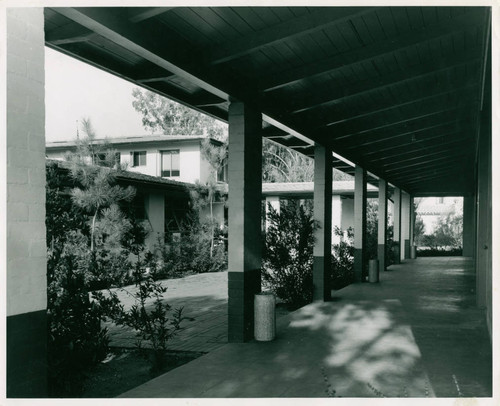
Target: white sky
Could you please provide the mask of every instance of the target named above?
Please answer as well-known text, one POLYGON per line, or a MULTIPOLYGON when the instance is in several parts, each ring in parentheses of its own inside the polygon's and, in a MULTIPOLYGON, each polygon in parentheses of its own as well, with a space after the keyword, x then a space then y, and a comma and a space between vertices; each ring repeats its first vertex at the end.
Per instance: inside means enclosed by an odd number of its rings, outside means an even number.
POLYGON ((140 114, 136 112, 132 106, 132 89, 137 86, 120 78, 82 62, 46 47, 45 51, 45 64, 46 88, 45 95, 46 117, 46 141, 73 140, 76 136, 76 120, 79 120, 81 130, 81 118, 86 117, 91 119, 98 138, 127 136, 149 134, 142 126, 140 114))

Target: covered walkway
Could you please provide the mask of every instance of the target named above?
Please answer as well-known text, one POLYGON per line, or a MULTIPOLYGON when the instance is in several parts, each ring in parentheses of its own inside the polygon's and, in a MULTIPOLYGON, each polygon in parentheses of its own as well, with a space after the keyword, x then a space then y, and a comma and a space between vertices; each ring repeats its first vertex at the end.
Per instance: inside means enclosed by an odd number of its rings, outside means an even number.
POLYGON ((491 396, 491 346, 483 312, 475 307, 475 278, 471 260, 463 257, 444 258, 421 258, 390 267, 389 271, 382 273, 380 284, 355 284, 336 292, 330 302, 316 302, 278 320, 278 338, 271 342, 229 343, 218 349, 126 393, 120 397, 326 397, 328 389, 336 390, 336 396, 349 397, 403 396, 416 397, 478 397, 491 396))

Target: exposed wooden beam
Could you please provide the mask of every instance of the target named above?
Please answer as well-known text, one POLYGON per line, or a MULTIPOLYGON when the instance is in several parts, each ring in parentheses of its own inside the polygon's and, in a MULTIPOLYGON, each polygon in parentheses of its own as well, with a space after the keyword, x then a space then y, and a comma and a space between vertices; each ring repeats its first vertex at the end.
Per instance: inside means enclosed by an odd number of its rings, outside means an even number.
POLYGON ((211 65, 215 65, 228 62, 235 59, 259 50, 267 46, 273 45, 295 37, 301 36, 315 32, 365 14, 375 11, 375 8, 370 8, 322 7, 309 14, 303 15, 266 28, 231 42, 229 46, 221 48, 219 45, 215 48, 211 57, 211 65))
POLYGON ((48 31, 45 35, 45 42, 54 45, 62 45, 67 44, 87 41, 96 35, 95 33, 85 27, 77 25, 71 24, 67 24, 54 29, 48 31))
POLYGON ((474 56, 470 54, 462 54, 453 58, 442 58, 426 64, 414 66, 413 67, 381 76, 375 79, 372 78, 360 81, 348 86, 336 87, 327 91, 318 91, 309 96, 299 99, 293 106, 294 109, 289 114, 298 114, 347 100, 351 97, 355 96, 359 96, 391 86, 409 83, 426 77, 432 75, 447 73, 451 69, 476 63, 479 63, 480 59, 475 52, 474 56))
POLYGON ((137 23, 146 20, 164 13, 172 9, 174 7, 140 7, 136 8, 129 8, 129 21, 133 23, 137 23))
POLYGON ((451 35, 483 23, 482 16, 484 12, 475 10, 445 21, 441 21, 410 32, 397 37, 370 44, 370 46, 362 49, 355 49, 326 59, 321 61, 290 69, 286 71, 282 71, 262 80, 259 85, 261 91, 267 92, 302 81, 306 78, 309 80, 314 77, 330 73, 344 66, 374 59, 382 55, 396 52, 398 50, 410 47, 423 42, 451 35))
MULTIPOLYGON (((57 12, 72 20, 149 61, 165 69, 218 96, 227 100, 230 98, 228 93, 202 79, 197 75, 185 68, 186 61, 181 59, 187 56, 187 52, 195 52, 192 48, 187 46, 178 47, 182 40, 175 34, 162 25, 156 27, 166 32, 153 32, 149 29, 131 23, 112 8, 103 7, 99 8, 85 7, 71 8, 53 8, 57 12), (171 38, 174 46, 169 46, 162 41, 157 40, 162 37, 171 38)), ((194 65, 189 67, 194 69, 194 65)))

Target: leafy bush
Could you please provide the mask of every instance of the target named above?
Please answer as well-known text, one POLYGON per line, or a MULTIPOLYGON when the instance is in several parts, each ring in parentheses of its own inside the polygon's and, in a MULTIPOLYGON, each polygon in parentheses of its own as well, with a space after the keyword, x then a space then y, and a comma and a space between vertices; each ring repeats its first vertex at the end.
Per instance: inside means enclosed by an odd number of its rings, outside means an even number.
POLYGON ((52 266, 48 268, 48 320, 49 332, 48 347, 49 395, 58 397, 77 396, 83 389, 85 378, 89 370, 96 366, 107 354, 109 341, 106 329, 101 329, 100 322, 110 314, 117 305, 118 299, 112 295, 107 298, 101 297, 92 297, 89 293, 85 264, 79 253, 78 241, 82 241, 81 237, 74 232, 60 252, 54 253, 49 250, 49 262, 52 266), (58 258, 53 258, 53 254, 57 254, 58 258))
POLYGON ((366 245, 367 257, 365 258, 372 259, 376 259, 378 256, 378 199, 367 199, 366 216, 366 245))
POLYGON ((347 230, 347 238, 344 238, 344 232, 339 227, 335 227, 334 234, 341 237, 339 244, 334 244, 332 248, 332 255, 331 262, 332 266, 331 279, 331 287, 336 290, 340 289, 348 285, 354 281, 354 252, 353 241, 354 235, 353 228, 349 227, 347 230))
POLYGON ((294 200, 290 200, 286 203, 281 203, 280 214, 269 205, 268 217, 269 225, 265 237, 265 243, 262 257, 263 261, 262 276, 264 281, 274 293, 292 308, 297 308, 312 301, 313 280, 312 275, 313 260, 314 232, 316 225, 311 211, 306 211, 304 207, 294 200))
POLYGON ((151 361, 152 366, 151 371, 153 372, 161 370, 164 366, 168 340, 173 337, 180 328, 180 324, 183 319, 182 314, 182 308, 175 309, 170 320, 168 316, 171 306, 163 302, 163 295, 167 289, 158 282, 154 281, 151 275, 146 275, 140 263, 138 262, 134 275, 136 290, 133 294, 129 293, 136 300, 130 309, 126 311, 122 309, 120 314, 116 319, 116 323, 128 326, 134 329, 137 341, 136 342, 137 347, 141 348, 144 341, 151 343, 153 357, 151 361), (153 303, 148 303, 149 299, 153 299, 153 303))
POLYGON ((167 234, 163 237, 159 238, 153 250, 145 255, 146 266, 151 269, 155 279, 178 277, 191 273, 219 272, 227 269, 227 255, 224 241, 226 237, 225 230, 215 227, 208 222, 202 222, 196 213, 192 212, 181 226, 180 240, 174 240, 171 234, 167 234))

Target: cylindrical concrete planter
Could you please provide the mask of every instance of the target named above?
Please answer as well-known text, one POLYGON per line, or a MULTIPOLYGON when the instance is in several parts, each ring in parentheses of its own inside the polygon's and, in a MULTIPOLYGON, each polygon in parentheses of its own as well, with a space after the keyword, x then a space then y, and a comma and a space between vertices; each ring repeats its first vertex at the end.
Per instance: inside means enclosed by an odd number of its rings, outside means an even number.
POLYGON ((417 255, 417 247, 415 246, 411 246, 410 253, 410 258, 412 259, 416 259, 417 255))
POLYGON ((254 296, 254 336, 257 341, 270 341, 274 339, 276 334, 276 317, 275 313, 276 301, 274 294, 270 292, 262 292, 254 296))
POLYGON ((379 282, 379 261, 376 259, 370 259, 369 262, 369 282, 371 283, 375 283, 379 282))

